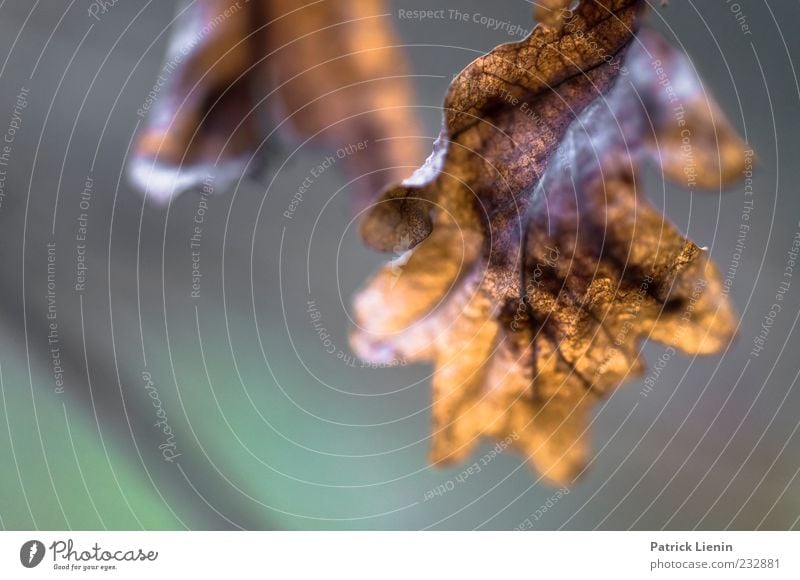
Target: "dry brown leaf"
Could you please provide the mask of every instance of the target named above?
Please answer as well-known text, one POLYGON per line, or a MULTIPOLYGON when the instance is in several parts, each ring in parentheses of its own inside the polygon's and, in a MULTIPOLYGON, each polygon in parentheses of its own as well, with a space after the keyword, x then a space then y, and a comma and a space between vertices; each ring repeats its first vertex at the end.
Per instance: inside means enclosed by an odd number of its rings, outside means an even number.
POLYGON ((381 0, 346 1, 254 0, 242 3, 230 0, 196 0, 181 10, 155 90, 140 113, 149 113, 147 123, 136 142, 131 174, 135 184, 157 199, 167 199, 173 194, 200 186, 210 174, 219 188, 259 165, 251 159, 267 133, 260 111, 269 110, 282 130, 302 139, 313 138, 331 151, 366 142, 365 151, 346 155, 343 161, 362 195, 379 191, 387 184, 407 176, 420 160, 417 128, 404 54, 388 22, 386 4, 381 0))
POLYGON ((684 185, 717 188, 742 173, 745 146, 705 92, 687 60, 652 31, 637 31, 645 2, 633 0, 583 0, 561 27, 538 26, 525 41, 501 46, 469 65, 453 82, 445 99, 445 125, 429 159, 411 178, 387 190, 361 223, 366 243, 381 251, 411 250, 387 266, 356 296, 353 347, 361 357, 379 362, 433 360, 433 462, 440 463, 464 458, 482 436, 510 437, 545 477, 559 483, 575 478, 586 465, 588 416, 597 401, 646 367, 639 355, 640 340, 653 338, 690 354, 719 352, 732 337, 737 319, 717 272, 704 251, 682 236, 638 191, 640 166, 647 156, 659 163, 665 175, 684 185))

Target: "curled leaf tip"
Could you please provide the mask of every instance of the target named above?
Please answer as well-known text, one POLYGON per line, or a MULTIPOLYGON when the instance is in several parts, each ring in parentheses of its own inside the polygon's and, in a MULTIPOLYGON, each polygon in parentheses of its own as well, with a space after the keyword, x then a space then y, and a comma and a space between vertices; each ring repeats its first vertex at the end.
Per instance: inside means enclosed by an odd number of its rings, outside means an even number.
POLYGON ((379 251, 398 253, 411 249, 425 239, 432 232, 431 206, 412 189, 400 186, 385 193, 379 202, 371 206, 367 214, 360 222, 361 237, 367 245, 379 251))

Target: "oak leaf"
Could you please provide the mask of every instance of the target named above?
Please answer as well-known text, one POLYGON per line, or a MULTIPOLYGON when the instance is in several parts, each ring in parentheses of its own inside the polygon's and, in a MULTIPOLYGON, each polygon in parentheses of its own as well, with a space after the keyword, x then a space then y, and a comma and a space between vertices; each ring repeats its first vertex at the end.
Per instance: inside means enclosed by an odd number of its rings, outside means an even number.
POLYGON ((158 80, 140 113, 147 114, 147 124, 137 138, 130 170, 134 184, 158 200, 167 200, 176 193, 201 186, 210 175, 219 189, 260 165, 253 157, 268 133, 261 111, 268 110, 285 134, 317 141, 330 151, 363 143, 370 154, 348 155, 343 160, 362 195, 373 194, 387 184, 406 176, 422 157, 418 154, 417 125, 404 53, 387 20, 387 10, 383 0, 338 1, 262 0, 235 2, 228 0, 194 0, 181 8, 158 80))
POLYGON ((624 381, 642 373, 641 340, 653 339, 693 355, 722 350, 735 333, 736 315, 708 253, 685 238, 639 190, 643 161, 652 159, 666 176, 685 186, 718 189, 742 173, 746 148, 701 84, 688 60, 654 32, 640 27, 645 3, 637 0, 584 0, 556 26, 537 26, 523 42, 502 45, 468 65, 453 81, 444 101, 444 126, 428 160, 408 179, 384 192, 361 223, 362 238, 376 250, 407 252, 382 269, 356 297, 352 347, 363 358, 383 363, 433 360, 432 461, 438 465, 466 458, 481 436, 511 440, 547 480, 568 483, 585 469, 589 453, 587 437, 591 409, 624 381))

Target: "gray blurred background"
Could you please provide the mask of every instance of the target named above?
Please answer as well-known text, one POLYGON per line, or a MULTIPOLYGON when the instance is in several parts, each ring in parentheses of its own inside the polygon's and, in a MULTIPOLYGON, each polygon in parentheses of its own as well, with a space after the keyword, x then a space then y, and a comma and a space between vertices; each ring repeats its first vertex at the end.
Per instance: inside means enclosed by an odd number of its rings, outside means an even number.
MULTIPOLYGON (((122 175, 140 107, 159 71, 175 2, 132 0, 116 3, 98 22, 87 15, 89 0, 3 1, 0 6, 0 133, 14 129, 0 183, 0 392, 0 523, 4 528, 213 529, 511 529, 529 521, 532 529, 800 529, 800 460, 797 325, 800 278, 794 277, 759 357, 749 354, 782 280, 793 238, 800 228, 799 92, 794 60, 800 53, 800 4, 741 0, 738 4, 678 2, 652 9, 648 22, 685 50, 726 112, 756 152, 755 205, 731 293, 743 318, 738 339, 722 356, 697 359, 674 357, 666 365, 653 391, 644 397, 642 381, 631 381, 598 410, 593 432, 594 460, 586 478, 562 492, 537 481, 518 455, 508 450, 465 481, 454 478, 492 445, 488 443, 466 464, 443 470, 428 467, 430 367, 371 369, 348 361, 349 298, 384 258, 363 248, 354 232, 342 174, 336 167, 319 178, 289 224, 279 218, 300 182, 326 156, 323 150, 274 141, 265 174, 209 199, 202 242, 202 296, 191 299, 191 228, 200 197, 186 193, 168 208, 145 204, 122 175), (340 357, 326 353, 306 311, 313 299, 340 357), (76 292, 79 230, 86 226, 85 289, 76 292), (87 176, 92 178, 89 205, 80 206, 87 176), (174 435, 168 444, 163 433, 164 417, 174 435), (12 123, 21 92, 26 105, 12 123), (425 501, 439 485, 448 491, 425 501)), ((413 60, 419 114, 430 138, 439 132, 442 97, 453 74, 497 44, 523 38, 473 21, 432 20, 420 22, 398 18, 398 9, 452 8, 530 29, 530 2, 426 1, 394 2, 390 15, 413 60)), ((734 263, 744 198, 743 184, 720 197, 663 185, 649 170, 646 190, 688 236, 709 249, 723 273, 734 263)), ((665 349, 652 344, 645 350, 651 367, 665 349)))

